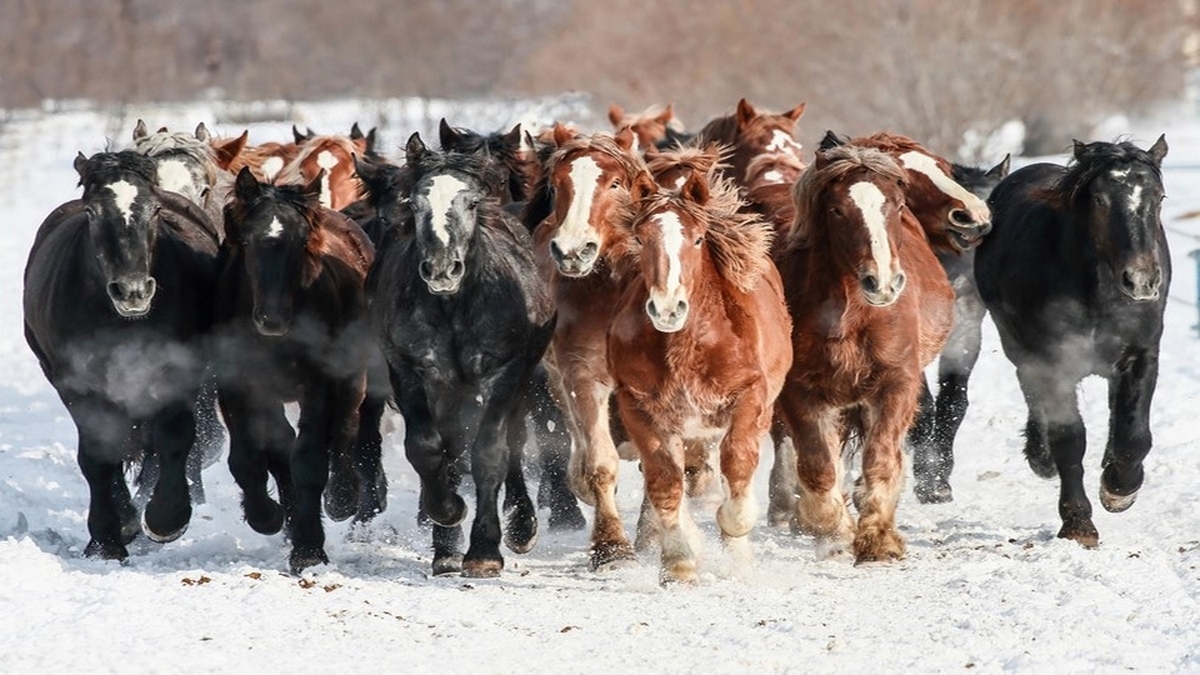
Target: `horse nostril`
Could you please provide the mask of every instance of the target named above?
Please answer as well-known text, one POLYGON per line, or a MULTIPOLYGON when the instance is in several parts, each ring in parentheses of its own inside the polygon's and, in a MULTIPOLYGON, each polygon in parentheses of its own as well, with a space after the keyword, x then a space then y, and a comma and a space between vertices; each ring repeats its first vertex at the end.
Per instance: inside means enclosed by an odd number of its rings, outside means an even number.
POLYGON ((463 276, 465 269, 463 262, 459 260, 456 260, 452 262, 449 272, 449 277, 455 278, 463 276))
POLYGON ((960 226, 967 227, 975 226, 976 222, 969 212, 962 209, 953 209, 950 215, 951 221, 960 226))
POLYGON ((876 276, 869 274, 863 276, 861 280, 862 289, 868 293, 876 293, 879 289, 879 282, 876 276))
POLYGON ((681 300, 677 305, 674 314, 676 316, 681 316, 686 315, 689 309, 689 306, 686 300, 681 300))
POLYGON ((119 301, 123 301, 126 299, 126 295, 124 291, 124 287, 120 284, 116 282, 109 282, 107 286, 107 291, 111 298, 113 298, 119 301))
POLYGON ((904 289, 906 282, 906 275, 902 272, 898 272, 893 278, 891 286, 894 293, 899 294, 904 289))
POLYGON ((419 273, 423 279, 430 279, 433 274, 433 269, 431 263, 427 261, 422 261, 419 266, 419 273))
POLYGON ((553 239, 549 244, 551 256, 557 261, 562 261, 564 257, 564 253, 557 243, 553 239))
POLYGON ((594 258, 598 253, 599 246, 595 241, 586 243, 581 252, 581 257, 586 260, 594 258))
POLYGON ((654 317, 658 317, 658 311, 654 301, 651 299, 646 301, 646 310, 648 315, 654 317))

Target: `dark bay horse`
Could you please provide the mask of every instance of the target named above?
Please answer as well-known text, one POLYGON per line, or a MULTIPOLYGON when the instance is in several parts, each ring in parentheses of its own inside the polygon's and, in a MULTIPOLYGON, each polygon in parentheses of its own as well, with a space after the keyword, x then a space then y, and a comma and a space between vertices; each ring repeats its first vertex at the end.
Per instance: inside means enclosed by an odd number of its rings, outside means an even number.
POLYGON ((653 506, 661 539, 661 573, 663 582, 694 582, 697 578, 698 531, 689 514, 685 498, 687 444, 719 443, 720 466, 725 486, 725 498, 716 515, 725 545, 738 555, 749 554, 747 536, 757 520, 758 507, 750 484, 758 462, 759 446, 771 423, 774 403, 792 360, 791 333, 780 277, 768 254, 772 230, 754 215, 742 211, 736 187, 725 179, 713 179, 713 172, 692 171, 680 187, 661 188, 648 176, 641 174, 631 189, 635 206, 628 221, 618 224, 629 231, 632 245, 622 265, 630 269, 622 275, 624 290, 607 335, 607 359, 614 383, 620 417, 639 452, 647 497, 653 506))
POLYGON ((953 292, 918 223, 906 205, 907 173, 893 158, 875 149, 848 145, 822 151, 794 185, 795 225, 777 259, 793 321, 793 364, 777 406, 796 447, 800 493, 796 521, 801 530, 818 536, 824 549, 835 552, 850 545, 857 561, 884 560, 902 557, 906 548, 894 522, 904 476, 902 444, 917 411, 924 367, 938 355, 953 321, 953 292), (852 437, 861 443, 863 480, 858 489, 859 521, 852 521, 842 488, 843 452, 852 437))
POLYGON ((406 422, 405 453, 421 480, 421 508, 433 522, 434 575, 456 572, 478 577, 498 576, 503 569, 499 493, 504 484, 504 543, 516 553, 530 551, 537 535, 536 510, 526 490, 521 459, 526 437, 524 397, 531 377, 554 331, 555 313, 551 296, 534 262, 527 229, 500 206, 487 187, 494 184, 494 165, 475 155, 432 151, 413 133, 406 146, 407 166, 412 172, 411 187, 405 196, 410 214, 403 233, 384 249, 372 276, 372 318, 389 369, 395 400, 406 422), (476 508, 468 550, 461 554, 461 524, 467 513, 465 501, 457 494, 464 459, 468 461, 475 486, 476 508))
MULTIPOLYGON (((366 358, 370 337, 366 319, 365 278, 374 256, 373 246, 355 222, 320 205, 321 175, 304 185, 261 184, 247 167, 237 174, 232 199, 225 209, 227 239, 221 250, 215 329, 218 355, 218 390, 222 413, 230 434, 229 468, 243 495, 242 505, 247 523, 258 533, 274 534, 286 524, 292 547, 288 564, 294 573, 327 561, 321 517, 322 495, 327 485, 330 459, 349 454, 358 428, 358 409, 366 394, 366 358), (300 403, 298 434, 285 416, 284 403, 300 403), (274 478, 282 506, 267 491, 268 473, 274 478)), ((362 481, 369 502, 375 477, 365 476, 362 481)), ((359 507, 373 512, 380 507, 364 503, 359 507)))
POLYGON ((1060 477, 1060 536, 1092 548, 1100 542, 1083 482, 1086 436, 1075 387, 1087 375, 1098 375, 1108 380, 1110 420, 1099 490, 1101 504, 1112 513, 1131 507, 1144 480, 1143 462, 1152 445, 1149 415, 1158 373, 1160 339, 1171 274, 1170 258, 1160 213, 1164 194, 1160 165, 1168 150, 1163 136, 1145 151, 1129 142, 1075 142, 1070 166, 1040 163, 1014 171, 994 189, 990 199, 996 227, 976 251, 975 275, 982 298, 997 327, 1006 356, 1014 365, 1028 408, 1024 453, 1034 473, 1045 478, 1060 477))
POLYGON ((529 199, 539 176, 540 164, 531 145, 527 144, 519 123, 507 132, 483 134, 461 127, 453 127, 443 118, 439 124, 439 137, 441 148, 444 152, 456 152, 482 156, 497 164, 498 171, 494 174, 499 182, 493 187, 503 204, 524 202, 529 199))
POLYGON ((185 465, 196 434, 195 406, 207 356, 204 339, 212 324, 218 233, 204 213, 181 196, 158 189, 155 161, 132 151, 80 156, 74 161, 83 189, 83 197, 56 208, 39 227, 24 273, 24 321, 26 340, 74 421, 79 434, 78 461, 90 490, 86 555, 125 560, 129 543, 140 529, 156 541, 171 541, 184 533, 191 515, 185 465), (159 459, 160 473, 140 521, 123 473, 123 464, 151 452, 159 459))

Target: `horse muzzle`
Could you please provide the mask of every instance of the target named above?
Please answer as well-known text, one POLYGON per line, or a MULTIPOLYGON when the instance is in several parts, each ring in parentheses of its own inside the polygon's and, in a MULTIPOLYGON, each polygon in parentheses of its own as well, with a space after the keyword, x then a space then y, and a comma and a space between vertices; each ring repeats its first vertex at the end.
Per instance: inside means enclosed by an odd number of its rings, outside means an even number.
POLYGON ((873 274, 863 274, 860 279, 860 285, 865 300, 869 305, 877 307, 885 307, 895 303, 900 296, 906 285, 906 275, 902 272, 897 272, 885 283, 881 283, 879 277, 873 274))
POLYGON ((1125 268, 1120 276, 1119 285, 1122 292, 1131 299, 1137 302, 1151 301, 1156 300, 1160 297, 1162 289, 1162 271, 1160 266, 1156 264, 1148 264, 1146 265, 1131 265, 1125 268))
POLYGON ((153 277, 148 276, 136 279, 125 279, 109 282, 105 288, 116 312, 123 317, 130 318, 137 318, 145 315, 150 311, 152 302, 156 289, 156 282, 153 277))
POLYGON ((549 245, 552 258, 561 274, 568 277, 584 277, 591 273, 598 259, 599 249, 599 243, 590 240, 580 247, 574 247, 568 251, 561 248, 558 243, 552 240, 549 245))
POLYGON ((267 312, 255 310, 253 316, 253 321, 255 329, 260 335, 267 337, 280 337, 284 336, 289 332, 291 324, 290 317, 278 312, 267 312))
POLYGON ((667 333, 679 332, 685 325, 688 317, 690 306, 684 298, 671 302, 661 300, 657 301, 652 297, 647 302, 645 308, 654 328, 660 332, 667 333))
POLYGON ((981 219, 964 209, 955 209, 950 214, 947 232, 951 243, 958 251, 963 252, 969 251, 978 245, 984 236, 991 232, 992 226, 990 218, 981 219))
POLYGON ((465 265, 460 259, 453 259, 449 263, 433 262, 426 260, 421 262, 418 267, 419 274, 431 293, 437 295, 448 295, 456 293, 459 289, 465 274, 465 265))

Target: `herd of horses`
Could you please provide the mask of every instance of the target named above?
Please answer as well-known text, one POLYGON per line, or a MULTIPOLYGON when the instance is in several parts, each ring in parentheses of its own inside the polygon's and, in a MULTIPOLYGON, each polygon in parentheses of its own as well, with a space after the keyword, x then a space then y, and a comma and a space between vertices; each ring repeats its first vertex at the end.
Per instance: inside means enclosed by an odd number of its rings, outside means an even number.
POLYGON ((225 444, 247 524, 260 534, 286 533, 294 573, 327 561, 322 518, 369 523, 387 504, 380 423, 389 404, 404 418, 404 453, 420 479, 419 520, 432 529, 432 573, 495 577, 505 567, 500 545, 522 554, 538 539, 538 507, 548 507, 550 528, 586 528, 579 500, 593 509, 589 567, 601 570, 658 550, 663 582, 694 582, 701 542, 688 499, 722 485, 716 520, 724 546, 744 556, 760 510, 752 485, 764 439, 774 446, 767 521, 816 538, 822 555, 849 552, 857 562, 893 560, 906 554, 895 516, 910 456, 916 497, 923 503, 950 502, 954 439, 967 408, 967 381, 980 351, 981 321, 990 312, 1026 400, 1025 456, 1037 476, 1060 479, 1061 536, 1091 547, 1100 542, 1082 482, 1085 437, 1075 386, 1089 374, 1108 378, 1110 419, 1099 500, 1111 512, 1129 508, 1141 488, 1170 266, 1160 215, 1165 138, 1145 151, 1128 142, 1076 142, 1069 165, 1035 164, 1010 173, 1008 158, 990 170, 954 164, 909 138, 886 132, 851 139, 829 132, 808 158, 793 133, 805 106, 774 114, 740 100, 734 111, 687 134, 668 105, 630 115, 612 106, 613 131, 584 132, 565 124, 487 134, 441 122, 436 150, 414 132, 395 162, 376 149, 375 131, 323 136, 293 127, 293 142, 249 145, 247 132, 233 139, 135 126, 132 147, 75 159, 83 195, 53 210, 38 230, 24 274, 26 339, 78 428, 78 462, 90 490, 87 555, 122 560, 138 532, 162 543, 181 537, 203 492, 201 470, 215 462, 225 444), (638 459, 646 490, 632 542, 615 503, 621 459, 638 459), (476 506, 464 552, 462 479, 470 476, 476 506), (936 399, 923 373, 938 359, 936 399), (526 470, 541 475, 535 497, 527 490, 526 470), (294 426, 284 410, 289 402, 300 410, 294 426), (525 459, 531 429, 537 461, 525 459))

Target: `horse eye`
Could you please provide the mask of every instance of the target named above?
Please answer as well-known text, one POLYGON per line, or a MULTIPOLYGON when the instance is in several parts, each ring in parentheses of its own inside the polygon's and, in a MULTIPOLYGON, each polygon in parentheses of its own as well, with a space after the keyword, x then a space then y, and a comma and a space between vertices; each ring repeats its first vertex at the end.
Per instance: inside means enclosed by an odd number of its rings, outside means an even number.
POLYGON ((614 190, 618 189, 622 187, 621 182, 619 179, 614 179, 610 186, 610 189, 614 190))
POLYGON ((633 238, 634 242, 638 245, 641 246, 643 242, 642 241, 640 237, 640 236, 635 235, 633 238))
POLYGON ((470 201, 468 205, 468 209, 472 210, 476 210, 479 205, 479 199, 475 199, 470 201))

